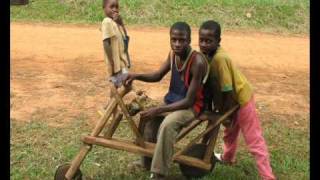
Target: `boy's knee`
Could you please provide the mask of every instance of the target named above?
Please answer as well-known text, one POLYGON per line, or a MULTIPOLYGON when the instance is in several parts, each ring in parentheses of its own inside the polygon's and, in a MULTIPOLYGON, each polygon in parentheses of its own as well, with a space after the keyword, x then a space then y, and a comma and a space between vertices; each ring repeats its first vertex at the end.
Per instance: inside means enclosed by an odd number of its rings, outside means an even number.
POLYGON ((175 122, 170 119, 168 119, 166 118, 162 123, 160 127, 160 131, 170 131, 174 130, 176 123, 177 122, 175 122))
POLYGON ((182 126, 187 122, 187 120, 193 116, 193 112, 179 111, 175 111, 166 116, 162 123, 161 122, 160 130, 168 130, 172 132, 173 131, 179 131, 182 126), (186 115, 186 113, 190 113, 190 115, 186 115))

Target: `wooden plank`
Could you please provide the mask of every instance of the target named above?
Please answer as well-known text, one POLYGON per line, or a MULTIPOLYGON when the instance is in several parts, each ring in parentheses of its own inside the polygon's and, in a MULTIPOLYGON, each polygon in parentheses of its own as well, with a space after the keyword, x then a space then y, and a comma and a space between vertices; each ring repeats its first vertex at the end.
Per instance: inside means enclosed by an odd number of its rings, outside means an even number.
MULTIPOLYGON (((153 143, 145 142, 145 148, 143 148, 137 145, 133 142, 131 141, 113 138, 114 139, 106 139, 101 136, 96 137, 90 136, 84 136, 80 139, 84 142, 88 144, 97 145, 107 147, 113 149, 121 150, 145 156, 152 157, 154 152, 155 144, 153 143)), ((187 156, 183 155, 178 155, 180 156, 174 156, 173 159, 176 162, 185 164, 191 166, 201 168, 206 170, 210 170, 211 166, 211 164, 210 163, 206 163, 200 159, 187 156)))
POLYGON ((137 140, 136 138, 138 144, 143 147, 144 147, 144 140, 141 134, 140 134, 138 129, 135 123, 129 113, 128 110, 125 105, 123 101, 119 95, 116 91, 115 87, 111 87, 111 91, 112 90, 117 101, 125 116, 129 123, 131 127, 131 128, 136 136, 137 140))
POLYGON ((98 121, 94 129, 91 134, 93 136, 95 136, 99 135, 99 134, 107 122, 111 115, 113 111, 116 107, 116 100, 112 98, 110 101, 104 114, 98 121))
POLYGON ((213 132, 210 138, 205 154, 203 160, 207 163, 211 163, 212 153, 214 149, 215 145, 218 135, 220 128, 220 124, 212 130, 213 132))
POLYGON ((29 2, 29 0, 10 0, 10 5, 27 5, 29 2))
POLYGON ((107 130, 104 136, 105 138, 110 139, 111 139, 120 122, 122 118, 122 114, 118 113, 117 113, 116 117, 113 119, 112 120, 110 126, 107 130))
POLYGON ((145 142, 145 148, 141 147, 137 145, 133 142, 125 140, 115 139, 117 138, 107 139, 106 139, 102 137, 84 136, 80 139, 84 142, 88 144, 91 144, 98 145, 114 149, 126 151, 133 153, 139 154, 145 156, 152 157, 153 155, 154 147, 155 147, 154 143, 151 143, 145 142))
POLYGON ((73 160, 70 166, 70 167, 66 173, 65 177, 66 177, 67 180, 71 180, 75 174, 76 172, 79 168, 82 162, 86 156, 89 151, 91 150, 92 146, 93 145, 84 145, 80 148, 80 152, 77 155, 73 160))
POLYGON ((177 138, 176 142, 178 142, 190 132, 190 131, 203 122, 205 121, 201 120, 193 120, 195 121, 191 122, 191 124, 186 127, 182 129, 177 138))
MULTIPOLYGON (((117 103, 116 99, 112 98, 111 98, 109 103, 104 114, 105 115, 101 117, 95 127, 91 134, 91 136, 95 136, 99 135, 101 131, 105 125, 107 121, 110 117, 112 112, 113 112, 116 107, 117 103)), ((117 94, 121 97, 122 97, 130 91, 130 89, 126 88, 124 88, 120 90, 120 94, 117 94)), ((112 86, 111 86, 111 87, 115 88, 112 86)))
POLYGON ((176 155, 181 155, 184 151, 188 149, 194 144, 202 137, 208 133, 214 128, 218 125, 220 125, 220 123, 230 116, 239 106, 237 105, 232 108, 219 118, 218 117, 217 121, 204 131, 201 133, 195 138, 184 148, 176 153, 176 155))
POLYGON ((200 159, 188 156, 182 155, 178 155, 173 157, 174 162, 176 162, 180 163, 194 167, 200 168, 206 170, 210 170, 212 165, 210 164, 212 163, 207 163, 203 161, 200 159))

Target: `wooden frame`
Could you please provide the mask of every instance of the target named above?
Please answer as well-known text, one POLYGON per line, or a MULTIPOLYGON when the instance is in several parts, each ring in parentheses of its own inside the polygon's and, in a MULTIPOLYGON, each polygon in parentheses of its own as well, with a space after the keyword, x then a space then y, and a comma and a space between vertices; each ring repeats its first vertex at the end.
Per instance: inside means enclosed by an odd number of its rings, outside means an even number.
POLYGON ((29 2, 29 0, 10 0, 10 5, 27 5, 29 2))
MULTIPOLYGON (((152 157, 154 152, 155 143, 145 142, 142 136, 143 131, 141 127, 138 128, 129 113, 122 99, 132 88, 122 88, 118 90, 111 84, 111 89, 113 96, 108 104, 104 114, 99 120, 90 135, 88 135, 81 137, 83 144, 80 149, 80 151, 73 160, 68 171, 66 172, 65 177, 66 179, 71 180, 80 166, 86 156, 91 149, 93 145, 98 145, 113 149, 122 150, 133 153, 139 154, 145 156, 152 157), (122 114, 118 113, 114 116, 104 135, 102 137, 100 134, 107 123, 113 112, 115 112, 118 104, 123 114, 129 122, 129 124, 137 139, 133 142, 126 140, 114 138, 112 137, 122 118, 122 114)), ((203 169, 206 170, 210 170, 212 165, 210 159, 211 159, 217 137, 221 123, 235 111, 237 110, 238 106, 236 106, 222 116, 215 120, 208 127, 189 143, 186 147, 174 154, 173 159, 176 162, 203 169), (184 152, 203 137, 210 133, 210 137, 204 158, 200 159, 183 155, 184 152)), ((177 142, 179 141, 195 128, 207 120, 200 119, 196 119, 188 126, 182 129, 177 138, 177 142)))

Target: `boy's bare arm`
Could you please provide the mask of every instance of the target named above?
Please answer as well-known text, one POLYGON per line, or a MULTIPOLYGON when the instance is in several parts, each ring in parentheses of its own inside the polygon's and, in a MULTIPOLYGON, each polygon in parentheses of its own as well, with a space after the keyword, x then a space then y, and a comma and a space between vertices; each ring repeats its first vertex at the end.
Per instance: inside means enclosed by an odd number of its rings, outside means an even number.
POLYGON ((206 68, 206 64, 202 60, 198 59, 203 57, 197 56, 197 60, 194 63, 191 68, 192 78, 190 85, 188 89, 186 97, 183 99, 174 103, 168 105, 164 105, 157 107, 153 108, 142 113, 141 112, 141 117, 146 119, 158 114, 166 112, 170 112, 183 109, 187 109, 191 107, 194 103, 196 99, 196 95, 197 91, 201 85, 202 81, 203 76, 204 78, 206 68))
POLYGON ((164 64, 160 67, 160 69, 156 71, 151 73, 139 74, 133 73, 129 73, 125 81, 125 85, 131 84, 133 80, 138 80, 146 82, 157 82, 159 81, 169 72, 170 68, 170 60, 168 57, 164 64))
POLYGON ((109 64, 110 62, 112 76, 113 75, 115 74, 114 69, 114 62, 112 52, 111 44, 111 40, 112 39, 108 38, 103 40, 103 44, 104 50, 108 58, 109 64))

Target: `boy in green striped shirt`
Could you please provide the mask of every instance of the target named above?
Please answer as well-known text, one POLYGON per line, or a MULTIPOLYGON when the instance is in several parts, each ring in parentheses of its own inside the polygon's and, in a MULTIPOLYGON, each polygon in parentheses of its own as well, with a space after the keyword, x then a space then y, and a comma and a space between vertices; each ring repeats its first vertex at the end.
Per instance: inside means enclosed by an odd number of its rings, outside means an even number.
POLYGON ((274 180, 275 178, 270 165, 269 159, 269 155, 265 141, 263 137, 259 119, 256 112, 256 108, 252 88, 248 81, 245 77, 233 63, 225 51, 220 46, 221 36, 221 29, 218 23, 210 20, 203 23, 199 30, 199 42, 200 50, 206 57, 210 64, 210 74, 208 82, 210 82, 209 87, 213 101, 214 109, 222 113, 224 113, 239 103, 240 107, 232 116, 233 127, 226 127, 224 131, 224 149, 223 154, 215 154, 219 161, 228 164, 234 164, 237 146, 237 141, 241 130, 245 141, 251 153, 255 158, 258 170, 260 175, 263 180, 274 180))

